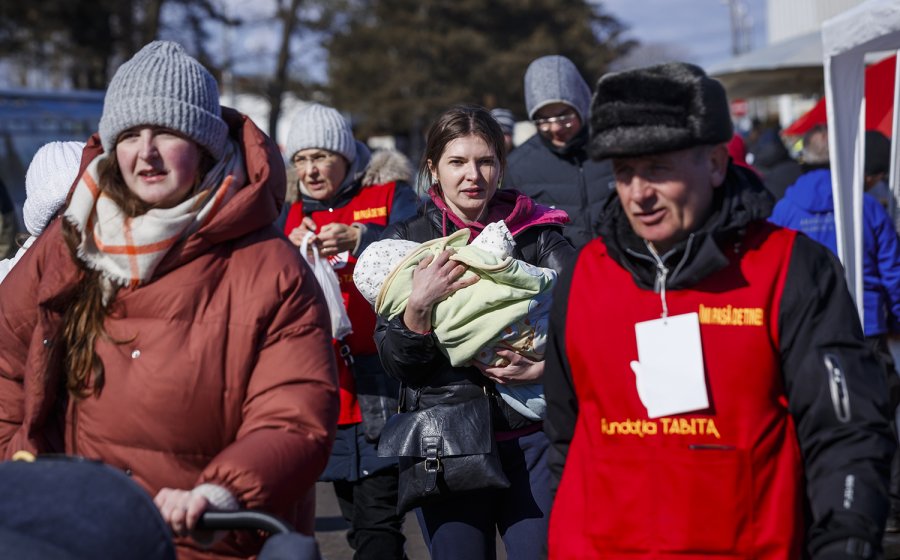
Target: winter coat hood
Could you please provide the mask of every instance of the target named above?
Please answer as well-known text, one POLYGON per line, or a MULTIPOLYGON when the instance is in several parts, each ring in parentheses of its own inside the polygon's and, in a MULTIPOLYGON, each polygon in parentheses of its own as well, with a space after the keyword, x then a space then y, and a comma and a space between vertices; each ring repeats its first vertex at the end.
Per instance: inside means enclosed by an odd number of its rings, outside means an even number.
POLYGON ((833 195, 830 169, 817 169, 801 175, 793 185, 786 190, 784 198, 810 213, 833 213, 833 195))

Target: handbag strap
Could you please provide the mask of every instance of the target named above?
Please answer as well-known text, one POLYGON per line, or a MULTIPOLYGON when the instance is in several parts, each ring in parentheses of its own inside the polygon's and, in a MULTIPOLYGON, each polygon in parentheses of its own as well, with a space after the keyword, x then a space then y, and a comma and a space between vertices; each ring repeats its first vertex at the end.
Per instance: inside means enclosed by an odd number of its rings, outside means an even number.
POLYGON ((336 341, 338 345, 338 351, 340 356, 348 367, 348 368, 352 368, 355 361, 351 350, 345 339, 340 339, 336 341))
POLYGON ((424 456, 424 469, 426 474, 425 485, 425 493, 433 491, 436 487, 438 473, 442 471, 442 465, 440 457, 442 446, 442 436, 423 436, 422 441, 424 456))

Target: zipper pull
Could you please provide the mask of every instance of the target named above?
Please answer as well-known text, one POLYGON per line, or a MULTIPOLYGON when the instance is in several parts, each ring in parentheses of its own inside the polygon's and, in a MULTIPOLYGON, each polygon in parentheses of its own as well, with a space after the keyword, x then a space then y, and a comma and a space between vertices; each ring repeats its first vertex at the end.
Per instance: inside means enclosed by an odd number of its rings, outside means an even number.
POLYGON ((824 355, 824 362, 828 375, 828 379, 833 406, 835 411, 836 417, 841 423, 846 423, 850 421, 851 417, 851 412, 847 382, 837 357, 831 354, 824 355))

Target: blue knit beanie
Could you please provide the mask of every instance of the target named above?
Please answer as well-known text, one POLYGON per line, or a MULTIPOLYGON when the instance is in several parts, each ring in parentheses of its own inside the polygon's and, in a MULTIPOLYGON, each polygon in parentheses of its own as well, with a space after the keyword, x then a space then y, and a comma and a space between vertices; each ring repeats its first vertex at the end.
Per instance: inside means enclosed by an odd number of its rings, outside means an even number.
POLYGON ((111 152, 120 133, 135 126, 148 125, 164 127, 180 133, 207 149, 214 158, 218 159, 222 156, 229 128, 221 117, 218 88, 215 79, 199 62, 187 54, 181 45, 168 41, 155 41, 145 46, 128 61, 120 66, 113 77, 106 92, 99 130, 104 151, 111 152))

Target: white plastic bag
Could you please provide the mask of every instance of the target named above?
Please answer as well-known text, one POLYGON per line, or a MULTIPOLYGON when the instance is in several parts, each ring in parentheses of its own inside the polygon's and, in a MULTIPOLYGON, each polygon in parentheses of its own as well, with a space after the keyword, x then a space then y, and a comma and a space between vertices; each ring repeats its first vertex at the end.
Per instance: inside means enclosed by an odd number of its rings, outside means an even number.
POLYGON ((340 340, 352 332, 352 326, 346 311, 338 279, 328 260, 320 256, 316 244, 308 241, 314 236, 314 232, 307 232, 300 246, 300 252, 314 272, 315 277, 322 289, 330 313, 333 338, 340 340))

